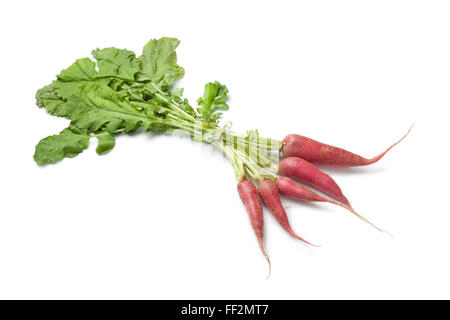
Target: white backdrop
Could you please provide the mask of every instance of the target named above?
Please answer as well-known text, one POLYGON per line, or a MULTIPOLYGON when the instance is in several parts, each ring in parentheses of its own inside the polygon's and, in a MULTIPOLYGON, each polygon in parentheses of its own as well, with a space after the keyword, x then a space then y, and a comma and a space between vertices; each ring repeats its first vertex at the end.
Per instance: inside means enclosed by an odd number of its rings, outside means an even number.
POLYGON ((449 161, 450 3, 443 1, 77 1, 25 1, 3 2, 0 6, 1 47, 0 256, 0 298, 136 298, 140 299, 185 298, 265 298, 449 298, 450 239, 449 182, 449 161), (409 137, 380 162, 368 168, 329 170, 358 211, 395 235, 393 239, 376 231, 342 209, 327 205, 308 205, 285 200, 292 226, 301 235, 323 247, 310 249, 287 235, 268 212, 265 216, 265 244, 272 261, 272 277, 266 281, 267 266, 238 195, 232 165, 208 147, 180 137, 141 134, 118 137, 115 150, 102 157, 95 155, 95 142, 79 156, 42 169, 33 162, 34 145, 43 137, 60 132, 69 122, 49 115, 35 106, 34 91, 52 81, 60 70, 70 65, 77 58, 89 56, 91 49, 115 46, 140 52, 150 37, 173 36, 182 40, 178 50, 179 62, 187 71, 179 85, 193 104, 207 81, 220 80, 231 90, 230 108, 223 120, 232 120, 234 130, 259 129, 262 135, 280 139, 289 133, 298 133, 371 157, 402 136, 414 121, 415 126, 409 137))

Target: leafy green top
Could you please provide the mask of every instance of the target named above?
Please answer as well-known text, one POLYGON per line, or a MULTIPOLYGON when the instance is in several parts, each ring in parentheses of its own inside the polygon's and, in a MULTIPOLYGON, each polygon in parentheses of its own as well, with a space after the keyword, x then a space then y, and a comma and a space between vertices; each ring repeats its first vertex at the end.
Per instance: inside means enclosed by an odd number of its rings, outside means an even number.
POLYGON ((58 162, 64 158, 74 157, 87 148, 91 137, 96 137, 100 140, 96 152, 101 155, 111 150, 115 144, 115 134, 123 132, 128 133, 138 129, 162 131, 180 129, 193 133, 194 122, 209 130, 215 129, 221 115, 217 110, 229 110, 226 102, 228 89, 218 82, 206 84, 203 97, 198 99, 197 112, 190 106, 188 100, 182 97, 183 89, 170 90, 176 80, 183 77, 184 69, 177 65, 177 58, 175 50, 180 42, 175 38, 163 38, 150 40, 145 46, 142 54, 138 59, 132 51, 114 48, 97 49, 92 51, 95 62, 89 58, 79 59, 57 76, 57 80, 37 91, 36 96, 37 105, 46 109, 51 115, 64 117, 72 121, 70 125, 59 134, 42 139, 36 147, 34 158, 39 165, 58 162))

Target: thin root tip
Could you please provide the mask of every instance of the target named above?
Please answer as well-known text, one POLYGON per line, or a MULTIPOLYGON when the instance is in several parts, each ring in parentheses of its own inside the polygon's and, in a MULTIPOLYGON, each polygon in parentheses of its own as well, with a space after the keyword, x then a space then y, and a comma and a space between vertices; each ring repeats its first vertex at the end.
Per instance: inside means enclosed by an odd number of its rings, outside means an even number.
POLYGON ((367 223, 376 229, 380 232, 385 233, 392 237, 393 239, 393 235, 389 232, 385 230, 380 228, 358 213, 351 207, 347 207, 348 210, 356 216, 363 221, 367 223))
POLYGON ((263 245, 262 238, 258 240, 260 247, 260 248, 268 263, 269 269, 268 276, 267 274, 266 280, 269 279, 269 278, 271 274, 271 262, 268 255, 267 254, 265 250, 263 245))
POLYGON ((387 231, 383 230, 383 232, 390 236, 393 240, 394 237, 393 234, 387 231))
POLYGON ((269 258, 267 254, 265 254, 265 256, 267 260, 269 268, 269 271, 267 276, 266 279, 267 280, 270 278, 271 274, 271 263, 269 258))
POLYGON ((311 246, 319 248, 317 247, 321 247, 321 245, 318 245, 311 243, 308 241, 300 237, 297 237, 297 239, 311 246))
POLYGON ((369 165, 377 162, 382 158, 394 147, 404 140, 408 135, 414 126, 414 123, 413 123, 404 136, 394 143, 388 148, 385 151, 371 159, 367 160, 367 163, 363 164, 365 165, 369 165))
POLYGON ((304 243, 311 246, 316 247, 320 247, 320 245, 316 245, 311 243, 303 238, 297 235, 293 230, 289 228, 289 229, 286 230, 288 231, 290 235, 304 243))

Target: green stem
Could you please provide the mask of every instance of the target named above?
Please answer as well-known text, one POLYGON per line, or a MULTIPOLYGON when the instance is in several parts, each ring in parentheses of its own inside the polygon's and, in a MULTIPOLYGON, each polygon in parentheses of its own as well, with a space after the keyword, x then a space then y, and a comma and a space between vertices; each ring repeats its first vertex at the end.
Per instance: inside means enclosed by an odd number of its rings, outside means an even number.
POLYGON ((240 181, 245 178, 245 171, 243 161, 238 157, 236 155, 233 150, 225 147, 220 143, 217 141, 212 144, 220 151, 232 162, 235 173, 236 178, 239 182, 240 181))
POLYGON ((179 129, 188 133, 197 141, 211 143, 231 161, 238 181, 242 180, 247 173, 252 178, 257 181, 267 178, 275 179, 273 176, 264 172, 264 168, 275 173, 278 168, 277 163, 264 155, 273 151, 280 151, 283 143, 277 140, 265 138, 258 138, 250 140, 249 136, 230 131, 224 132, 221 138, 213 142, 205 140, 208 136, 218 132, 219 128, 209 123, 203 121, 189 114, 181 108, 179 103, 173 99, 153 83, 148 83, 156 90, 155 95, 162 101, 167 104, 171 111, 167 115, 165 123, 173 129, 179 129), (248 153, 256 155, 256 161, 249 157, 248 153), (245 152, 239 149, 244 148, 245 152), (231 144, 225 142, 231 142, 231 144))
POLYGON ((188 120, 192 122, 198 121, 196 118, 188 114, 188 113, 181 109, 179 104, 173 100, 169 99, 165 96, 163 91, 152 82, 148 82, 157 90, 157 94, 160 99, 164 100, 170 107, 171 105, 171 109, 178 113, 188 120))
POLYGON ((237 138, 237 140, 241 143, 247 144, 258 148, 273 151, 280 151, 283 144, 283 142, 278 140, 267 138, 262 138, 258 137, 257 141, 249 140, 248 137, 239 133, 229 131, 223 134, 228 138, 226 139, 232 139, 237 138))

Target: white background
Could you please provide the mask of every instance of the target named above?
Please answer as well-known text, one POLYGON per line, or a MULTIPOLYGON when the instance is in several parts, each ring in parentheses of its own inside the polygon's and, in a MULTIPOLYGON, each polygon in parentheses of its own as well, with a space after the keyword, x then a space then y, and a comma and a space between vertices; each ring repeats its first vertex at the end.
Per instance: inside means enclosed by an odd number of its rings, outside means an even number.
POLYGON ((0 5, 1 63, 0 240, 0 298, 70 298, 205 299, 226 298, 245 299, 362 298, 450 298, 450 261, 449 162, 450 4, 445 1, 77 1, 5 1, 0 5), (293 229, 322 248, 308 248, 287 235, 268 212, 265 216, 265 245, 272 261, 272 277, 266 281, 267 266, 237 192, 232 166, 209 147, 179 137, 142 134, 118 137, 115 150, 102 157, 95 155, 95 140, 79 157, 40 169, 33 161, 34 146, 41 138, 57 133, 69 124, 67 120, 55 118, 35 106, 35 91, 53 80, 58 72, 97 47, 117 46, 140 53, 148 39, 163 36, 177 37, 182 41, 178 51, 179 62, 187 71, 179 85, 193 104, 207 81, 220 80, 231 89, 230 109, 223 120, 232 120, 235 131, 259 128, 262 135, 280 139, 289 133, 298 133, 345 148, 371 158, 403 135, 414 121, 413 132, 380 162, 367 168, 328 170, 359 212, 394 234, 394 239, 380 233, 342 209, 328 205, 308 205, 285 200, 293 229))

